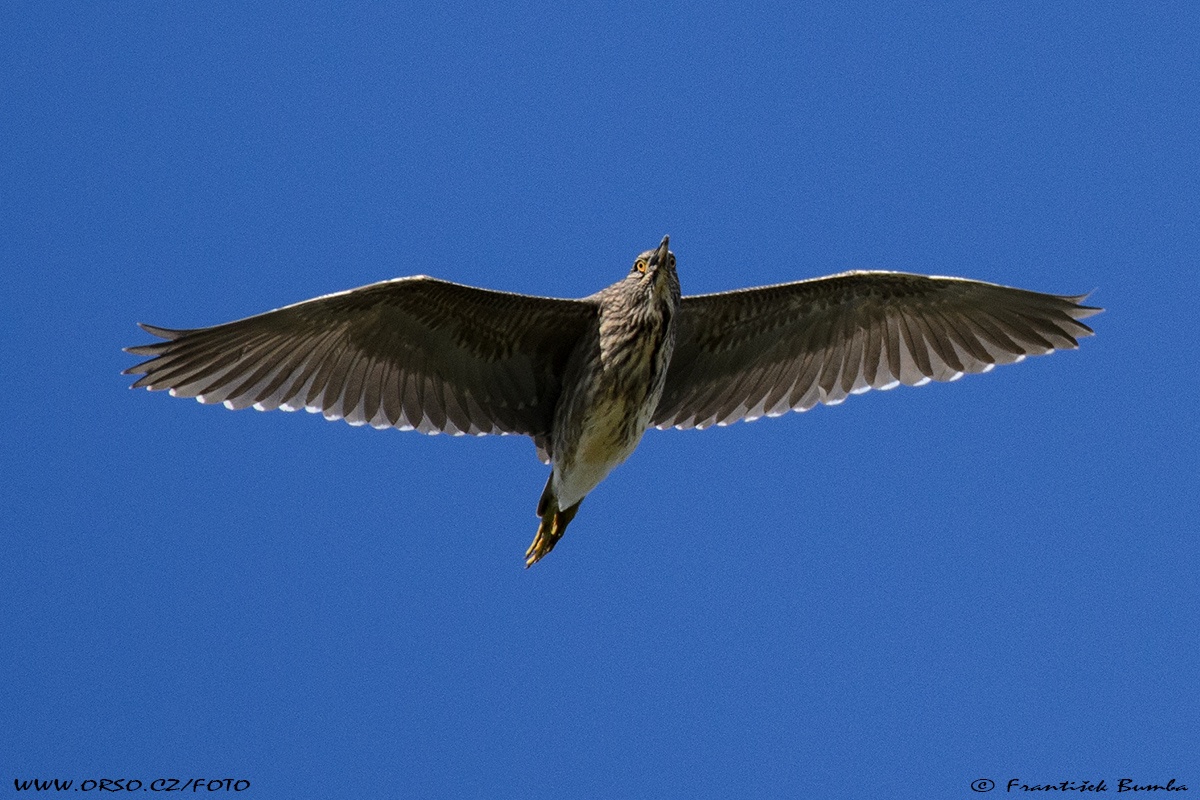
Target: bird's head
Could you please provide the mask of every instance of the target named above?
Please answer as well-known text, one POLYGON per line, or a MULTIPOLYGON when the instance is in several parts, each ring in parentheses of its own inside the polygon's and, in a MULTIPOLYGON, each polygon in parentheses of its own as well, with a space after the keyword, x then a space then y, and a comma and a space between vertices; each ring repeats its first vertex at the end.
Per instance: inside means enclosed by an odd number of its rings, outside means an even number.
POLYGON ((644 276, 648 278, 656 277, 660 270, 664 272, 674 272, 675 264, 675 255, 668 249, 669 243, 669 236, 664 236, 660 244, 657 248, 644 251, 636 258, 630 273, 631 276, 644 276))
POLYGON ((627 279, 644 286, 657 294, 670 293, 672 286, 676 287, 674 293, 678 293, 678 278, 675 268, 676 260, 674 255, 669 249, 669 236, 664 236, 659 247, 642 252, 635 260, 627 279))

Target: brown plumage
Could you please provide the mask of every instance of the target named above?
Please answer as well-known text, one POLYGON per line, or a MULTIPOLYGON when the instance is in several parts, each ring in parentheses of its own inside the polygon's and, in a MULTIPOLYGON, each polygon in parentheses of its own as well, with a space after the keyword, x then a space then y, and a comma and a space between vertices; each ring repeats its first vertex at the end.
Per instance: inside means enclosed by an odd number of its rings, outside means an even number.
POLYGON ((125 372, 143 375, 132 385, 236 408, 307 410, 355 424, 457 434, 521 434, 533 437, 542 460, 554 466, 538 506, 539 531, 526 556, 530 566, 554 547, 587 493, 632 452, 647 427, 699 428, 835 404, 854 393, 956 378, 1055 350, 1074 348, 1093 331, 1081 320, 1101 310, 1082 305, 1084 296, 1049 295, 965 279, 870 271, 714 294, 683 297, 666 237, 659 246, 640 255, 626 278, 588 298, 567 300, 485 290, 420 276, 385 281, 209 328, 177 330, 141 325, 164 341, 127 350, 150 358, 125 372))

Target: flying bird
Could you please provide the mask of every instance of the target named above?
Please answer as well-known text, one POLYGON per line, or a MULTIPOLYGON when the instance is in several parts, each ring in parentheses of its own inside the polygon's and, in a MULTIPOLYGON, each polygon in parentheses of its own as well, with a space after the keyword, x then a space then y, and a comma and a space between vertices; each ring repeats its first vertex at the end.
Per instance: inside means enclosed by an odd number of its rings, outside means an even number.
POLYGON ((840 403, 853 393, 945 380, 1077 345, 1094 331, 1080 321, 1102 310, 1081 304, 1087 295, 1057 296, 961 278, 879 271, 853 271, 816 279, 703 295, 681 296, 675 257, 665 236, 658 247, 639 254, 625 278, 583 299, 562 299, 493 291, 420 276, 383 281, 208 328, 175 329, 139 324, 162 342, 125 349, 148 359, 124 372, 143 376, 131 385, 235 408, 305 410, 358 425, 460 435, 517 434, 530 436, 551 472, 536 508, 540 524, 525 557, 527 568, 553 550, 588 493, 633 453, 647 428, 702 428, 840 403))

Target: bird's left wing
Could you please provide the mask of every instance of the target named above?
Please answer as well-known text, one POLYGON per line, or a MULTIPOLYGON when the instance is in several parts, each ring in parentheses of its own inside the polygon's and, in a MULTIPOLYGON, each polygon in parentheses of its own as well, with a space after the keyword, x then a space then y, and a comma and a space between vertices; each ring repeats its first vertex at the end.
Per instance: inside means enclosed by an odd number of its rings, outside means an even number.
POLYGON ((1081 305, 1084 296, 1055 296, 965 279, 876 271, 859 271, 799 282, 683 298, 675 346, 662 396, 650 423, 657 427, 698 428, 810 409, 818 403, 837 404, 850 394, 900 385, 920 385, 931 380, 946 381, 1029 356, 1077 346, 1077 339, 1093 333, 1081 320, 1101 310, 1081 305))
POLYGON ((141 325, 146 331, 167 341, 127 348, 133 354, 151 357, 125 373, 143 375, 132 385, 235 408, 307 410, 355 424, 414 429, 427 433, 512 433, 543 437, 548 433, 567 357, 597 310, 588 302, 498 292, 417 276, 386 281, 322 297, 214 327, 180 330, 141 325))

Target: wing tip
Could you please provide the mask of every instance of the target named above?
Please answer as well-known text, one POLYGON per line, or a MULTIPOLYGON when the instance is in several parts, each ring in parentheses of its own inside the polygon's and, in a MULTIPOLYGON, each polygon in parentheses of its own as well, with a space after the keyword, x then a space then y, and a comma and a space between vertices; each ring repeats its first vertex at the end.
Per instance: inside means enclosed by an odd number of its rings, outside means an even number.
MULTIPOLYGON (((168 342, 178 339, 189 331, 182 329, 172 329, 151 325, 147 323, 137 322, 138 327, 144 331, 165 341, 148 344, 123 347, 122 351, 133 355, 144 356, 157 356, 162 354, 168 342)), ((123 374, 130 374, 137 366, 124 371, 123 374)))
POLYGON ((1071 304, 1073 313, 1072 316, 1076 319, 1083 319, 1104 312, 1106 308, 1095 306, 1089 306, 1082 304, 1098 289, 1094 288, 1084 294, 1060 296, 1061 299, 1071 304))
POLYGON ((121 375, 142 375, 146 377, 131 385, 130 389, 147 388, 146 381, 150 378, 147 366, 155 357, 163 355, 170 342, 179 338, 190 331, 183 329, 172 329, 141 322, 137 322, 138 327, 144 331, 165 341, 148 344, 123 347, 122 351, 133 355, 150 357, 150 361, 145 361, 122 370, 121 375))
POLYGON ((136 324, 144 331, 152 335, 165 340, 174 340, 189 332, 185 329, 174 329, 157 326, 142 322, 136 324))

